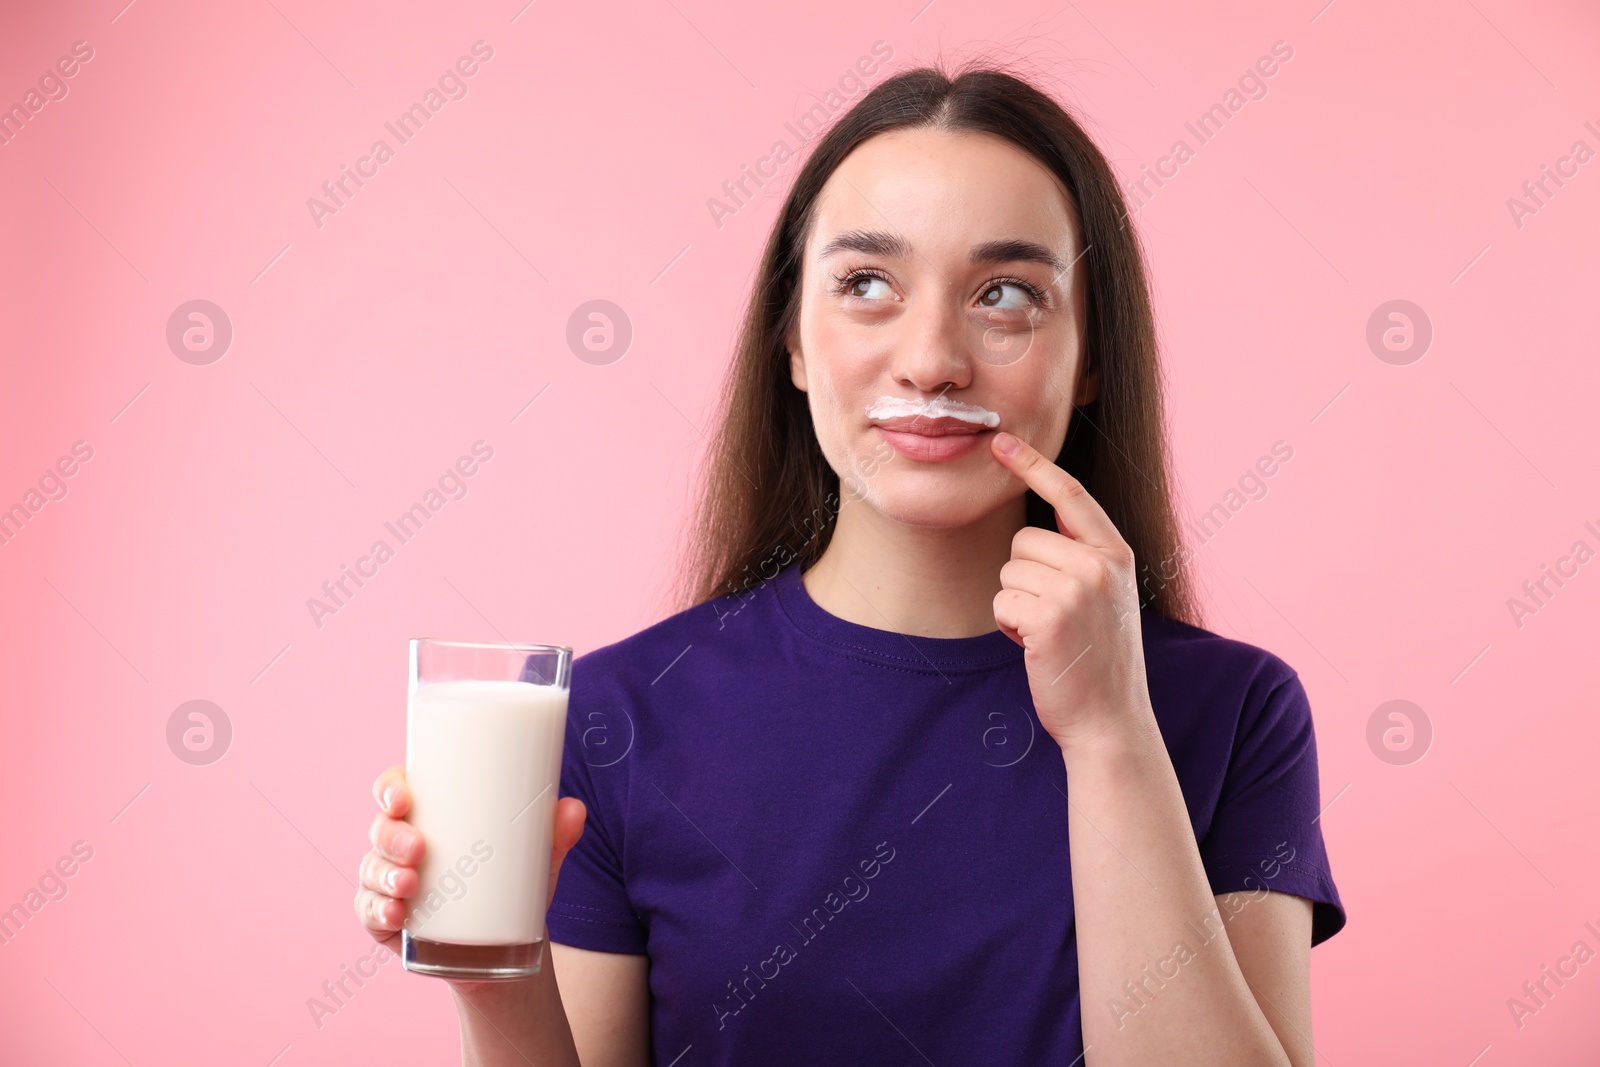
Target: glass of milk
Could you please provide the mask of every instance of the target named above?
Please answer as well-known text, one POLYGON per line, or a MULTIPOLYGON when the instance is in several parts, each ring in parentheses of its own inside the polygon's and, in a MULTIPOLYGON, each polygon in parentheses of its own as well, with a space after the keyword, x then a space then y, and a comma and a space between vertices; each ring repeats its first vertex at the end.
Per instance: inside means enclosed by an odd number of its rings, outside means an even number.
POLYGON ((405 770, 413 801, 407 820, 425 840, 418 891, 408 899, 408 914, 402 929, 402 965, 408 971, 473 981, 523 978, 538 974, 542 965, 553 831, 568 705, 571 649, 563 646, 495 644, 411 639, 405 770))

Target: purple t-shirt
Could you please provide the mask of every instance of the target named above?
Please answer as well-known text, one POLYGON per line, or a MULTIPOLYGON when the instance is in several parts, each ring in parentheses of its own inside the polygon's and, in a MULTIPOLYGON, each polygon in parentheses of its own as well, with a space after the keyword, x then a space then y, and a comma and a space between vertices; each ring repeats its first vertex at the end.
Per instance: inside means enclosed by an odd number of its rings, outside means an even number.
MULTIPOLYGON (((1083 1050, 1064 763, 1034 712, 1020 647, 1000 632, 955 639, 920 638, 843 621, 812 601, 794 564, 752 591, 706 602, 574 660, 561 788, 589 809, 583 836, 566 858, 547 920, 550 940, 587 949, 648 955, 652 1054, 659 1065, 871 1063, 1072 1063, 1083 1050)), ((1346 922, 1316 819, 1320 803, 1312 717, 1299 676, 1273 653, 1147 612, 1140 615, 1152 706, 1180 784, 1213 893, 1273 889, 1314 901, 1313 945, 1333 936, 1346 922)))

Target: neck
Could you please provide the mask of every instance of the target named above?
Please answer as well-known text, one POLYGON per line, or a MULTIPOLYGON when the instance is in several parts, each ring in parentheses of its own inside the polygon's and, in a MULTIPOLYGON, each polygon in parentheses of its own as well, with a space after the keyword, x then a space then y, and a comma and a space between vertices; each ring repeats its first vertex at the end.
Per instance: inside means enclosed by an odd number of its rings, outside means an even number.
POLYGON ((1021 496, 972 524, 958 527, 915 527, 889 519, 859 499, 845 498, 826 551, 801 580, 813 601, 832 615, 860 625, 923 637, 954 638, 977 636, 998 630, 993 611, 993 598, 1001 590, 1000 569, 1010 558, 1012 537, 1026 523, 1025 496, 1021 496))

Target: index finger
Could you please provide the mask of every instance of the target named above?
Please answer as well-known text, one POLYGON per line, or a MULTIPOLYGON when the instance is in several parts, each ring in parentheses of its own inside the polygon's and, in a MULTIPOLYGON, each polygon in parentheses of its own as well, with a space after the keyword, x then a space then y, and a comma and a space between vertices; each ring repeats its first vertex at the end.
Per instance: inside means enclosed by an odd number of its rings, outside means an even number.
POLYGON ((410 795, 406 782, 405 769, 403 765, 394 765, 384 770, 375 781, 372 791, 375 798, 385 813, 391 817, 400 818, 409 809, 410 795))
POLYGON ((1097 547, 1110 548, 1122 544, 1122 538, 1109 517, 1080 481, 1032 447, 1029 443, 1010 433, 1000 431, 994 435, 990 449, 1001 464, 1017 476, 1055 509, 1058 525, 1063 533, 1080 542, 1097 547))

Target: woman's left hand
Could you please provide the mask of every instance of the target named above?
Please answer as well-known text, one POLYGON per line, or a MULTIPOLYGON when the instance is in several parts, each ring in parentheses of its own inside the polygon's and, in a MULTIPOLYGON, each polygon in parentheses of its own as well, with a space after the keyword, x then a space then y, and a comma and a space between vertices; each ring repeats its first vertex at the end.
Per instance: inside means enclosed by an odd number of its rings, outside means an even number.
POLYGON ((994 613, 1001 630, 1025 649, 1024 658, 1036 712, 1042 726, 1062 746, 1151 722, 1133 551, 1081 483, 1018 437, 1002 432, 990 444, 996 459, 1055 509, 1058 533, 1026 525, 1012 539, 1012 558, 1000 570, 1002 589, 994 599, 994 613))

